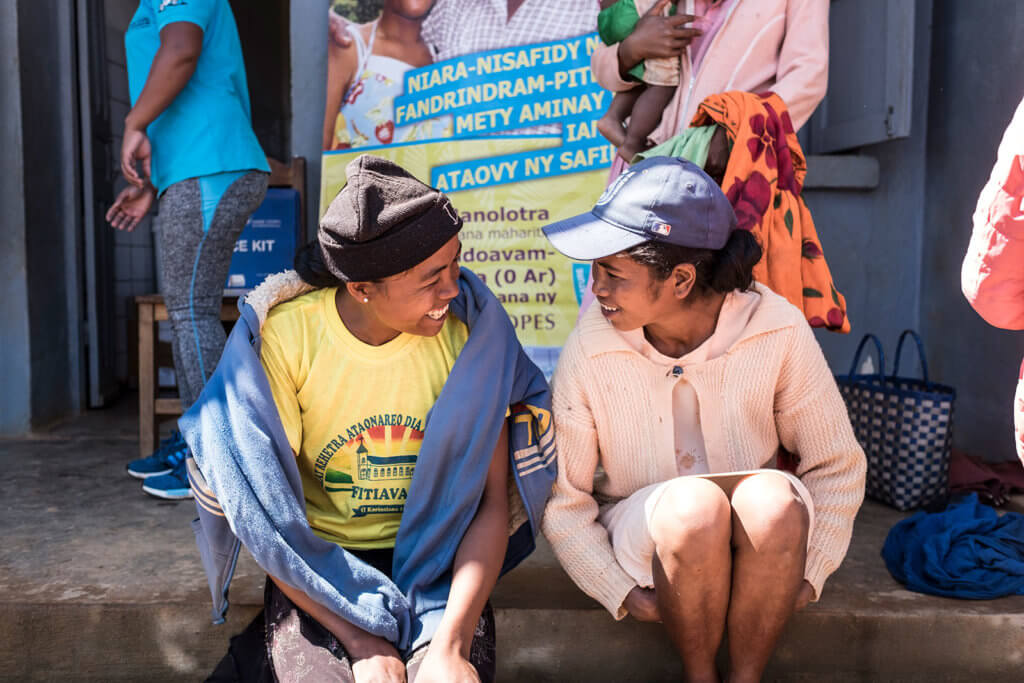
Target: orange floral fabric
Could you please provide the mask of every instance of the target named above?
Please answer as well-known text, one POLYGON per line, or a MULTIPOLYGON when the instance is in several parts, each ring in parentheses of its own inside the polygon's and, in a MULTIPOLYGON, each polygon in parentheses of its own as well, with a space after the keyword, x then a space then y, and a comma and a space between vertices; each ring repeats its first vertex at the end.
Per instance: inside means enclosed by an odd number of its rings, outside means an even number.
POLYGON ((801 196, 806 170, 806 162, 784 102, 775 93, 753 94, 739 90, 708 96, 699 106, 690 126, 717 124, 723 127, 732 146, 722 186, 736 213, 739 227, 753 232, 764 249, 764 255, 754 270, 754 277, 802 310, 810 325, 844 333, 850 332, 845 299, 834 286, 810 213, 801 196))

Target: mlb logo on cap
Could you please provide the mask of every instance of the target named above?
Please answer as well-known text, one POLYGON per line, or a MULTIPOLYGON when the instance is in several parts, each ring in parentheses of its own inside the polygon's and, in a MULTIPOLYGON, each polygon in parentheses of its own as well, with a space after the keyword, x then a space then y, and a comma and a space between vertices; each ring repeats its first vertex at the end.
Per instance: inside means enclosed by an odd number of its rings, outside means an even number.
POLYGON ((590 260, 605 257, 649 241, 659 241, 692 248, 717 250, 723 247, 736 226, 736 217, 731 205, 717 184, 701 168, 686 160, 674 157, 651 157, 631 166, 608 187, 591 211, 544 227, 543 232, 558 251, 573 259, 590 260))

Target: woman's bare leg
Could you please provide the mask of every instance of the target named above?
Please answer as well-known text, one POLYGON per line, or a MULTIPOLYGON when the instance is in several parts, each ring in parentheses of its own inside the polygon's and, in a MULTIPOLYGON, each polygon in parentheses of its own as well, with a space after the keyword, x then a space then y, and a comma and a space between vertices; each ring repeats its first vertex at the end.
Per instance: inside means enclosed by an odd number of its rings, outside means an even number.
POLYGON ((731 594, 728 616, 730 682, 759 681, 786 623, 792 615, 804 572, 808 529, 808 512, 798 493, 782 474, 763 473, 747 477, 737 484, 731 493, 733 562, 731 594))
POLYGON ((723 636, 730 589, 731 559, 730 554, 731 512, 727 496, 718 485, 706 479, 688 478, 674 481, 666 490, 651 515, 651 530, 656 548, 652 566, 659 609, 663 623, 682 660, 687 681, 719 681, 715 658, 723 636))

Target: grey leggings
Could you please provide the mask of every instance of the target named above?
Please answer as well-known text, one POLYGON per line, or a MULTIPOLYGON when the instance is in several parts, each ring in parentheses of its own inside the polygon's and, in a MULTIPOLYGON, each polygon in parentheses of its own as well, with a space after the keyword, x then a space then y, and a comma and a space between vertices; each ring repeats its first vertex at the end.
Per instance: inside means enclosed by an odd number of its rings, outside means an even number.
POLYGON ((247 220, 264 199, 269 175, 259 171, 249 171, 240 175, 224 189, 224 177, 192 178, 170 185, 160 198, 158 218, 163 295, 172 327, 172 344, 176 377, 183 408, 187 410, 196 400, 219 360, 226 338, 220 318, 221 303, 234 246, 247 220))

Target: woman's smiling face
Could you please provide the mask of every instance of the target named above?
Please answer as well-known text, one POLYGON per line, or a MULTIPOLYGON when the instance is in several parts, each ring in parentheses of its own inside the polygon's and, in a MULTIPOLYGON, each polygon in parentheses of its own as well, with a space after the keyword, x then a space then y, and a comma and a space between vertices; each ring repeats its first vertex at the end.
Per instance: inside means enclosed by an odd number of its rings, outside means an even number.
POLYGON ((423 336, 433 336, 440 332, 448 316, 448 305, 458 295, 459 259, 461 252, 461 243, 457 234, 430 257, 408 270, 377 283, 368 283, 369 304, 379 323, 397 332, 402 332, 423 336))
POLYGON ((648 267, 635 261, 623 251, 613 255, 594 260, 592 267, 593 279, 593 291, 603 314, 616 329, 623 331, 637 329, 657 320, 665 311, 667 306, 677 305, 673 290, 671 277, 663 281, 655 280, 648 267))

